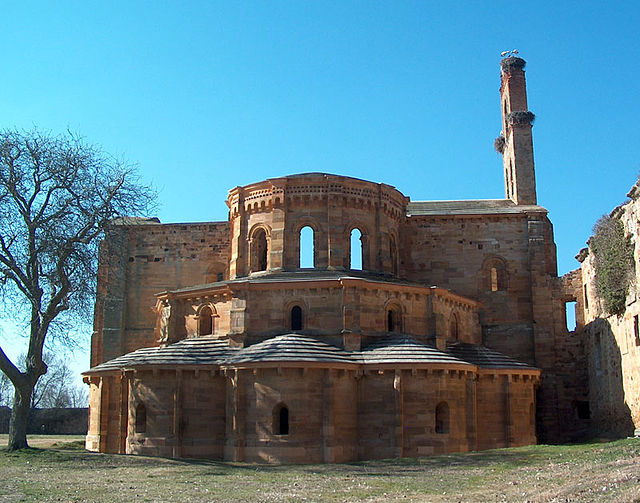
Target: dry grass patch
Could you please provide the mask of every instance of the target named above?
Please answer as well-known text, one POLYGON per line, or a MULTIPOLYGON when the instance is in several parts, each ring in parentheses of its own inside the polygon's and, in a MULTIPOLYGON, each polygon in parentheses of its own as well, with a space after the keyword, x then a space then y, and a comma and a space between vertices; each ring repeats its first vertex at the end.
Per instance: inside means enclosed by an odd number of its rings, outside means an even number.
POLYGON ((628 439, 613 442, 558 446, 535 446, 424 458, 387 460, 335 465, 299 465, 271 466, 221 462, 97 454, 77 449, 80 437, 45 439, 34 437, 30 444, 50 447, 15 453, 0 452, 0 501, 193 502, 228 501, 259 501, 276 502, 435 501, 640 501, 640 439, 628 439))

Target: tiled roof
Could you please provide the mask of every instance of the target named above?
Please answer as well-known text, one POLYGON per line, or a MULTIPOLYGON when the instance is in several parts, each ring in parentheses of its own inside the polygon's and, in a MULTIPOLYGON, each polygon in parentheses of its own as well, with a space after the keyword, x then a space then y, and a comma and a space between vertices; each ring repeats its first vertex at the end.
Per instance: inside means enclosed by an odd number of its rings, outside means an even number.
POLYGON ((186 339, 164 347, 143 348, 121 356, 94 367, 84 373, 97 373, 136 366, 151 365, 219 365, 228 357, 239 350, 230 347, 227 340, 221 340, 210 337, 200 337, 202 338, 186 339))
POLYGON ((447 352, 460 359, 483 368, 508 368, 533 369, 535 368, 523 363, 515 360, 503 354, 483 346, 476 345, 460 342, 447 343, 447 352))
POLYGON ((425 288, 424 284, 417 283, 394 277, 391 274, 357 270, 342 271, 313 269, 302 269, 297 271, 277 272, 270 272, 260 273, 229 280, 200 285, 195 285, 173 290, 172 293, 188 293, 188 292, 228 285, 232 286, 237 283, 262 284, 293 282, 303 282, 352 279, 364 279, 370 281, 401 285, 407 285, 425 288))
POLYGON ((350 364, 357 363, 357 359, 353 358, 351 353, 341 348, 326 343, 319 339, 297 334, 287 334, 274 337, 242 349, 225 361, 225 365, 234 365, 252 363, 281 362, 321 362, 344 363, 350 364))
POLYGON ((495 200, 464 200, 442 201, 412 201, 407 204, 407 216, 465 215, 506 214, 515 214, 531 212, 542 212, 547 213, 546 209, 537 205, 516 205, 513 201, 505 199, 499 199, 495 200))
POLYGON ((261 342, 239 349, 229 347, 228 341, 205 337, 184 340, 164 347, 143 348, 103 363, 85 372, 87 375, 143 366, 183 366, 198 365, 231 366, 272 363, 315 362, 348 365, 369 365, 392 364, 398 365, 449 364, 476 366, 483 368, 520 369, 534 369, 496 351, 480 346, 458 342, 449 344, 446 352, 440 351, 434 347, 403 334, 390 334, 382 336, 359 351, 352 352, 325 342, 320 338, 291 333, 276 336, 261 342))
POLYGON ((468 363, 452 355, 440 351, 432 346, 421 343, 411 337, 404 335, 391 335, 383 337, 371 344, 363 348, 361 354, 362 362, 366 364, 410 364, 431 363, 468 365, 468 363))

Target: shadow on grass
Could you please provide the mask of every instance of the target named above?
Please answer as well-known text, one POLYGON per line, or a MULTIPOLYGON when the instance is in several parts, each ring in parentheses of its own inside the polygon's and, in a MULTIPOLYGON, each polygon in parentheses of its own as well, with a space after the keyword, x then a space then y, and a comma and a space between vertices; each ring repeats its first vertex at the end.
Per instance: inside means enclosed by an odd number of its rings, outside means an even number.
POLYGON ((250 473, 268 476, 272 474, 309 475, 332 477, 364 476, 369 477, 410 477, 420 472, 447 470, 470 470, 502 472, 529 466, 538 466, 556 463, 584 461, 586 457, 593 458, 597 457, 603 461, 615 460, 618 455, 640 455, 640 439, 627 439, 608 443, 596 441, 561 445, 540 445, 418 458, 402 458, 375 460, 338 464, 294 464, 270 465, 220 461, 204 459, 181 459, 96 453, 85 451, 81 441, 61 442, 49 448, 30 448, 20 451, 8 452, 6 448, 0 448, 0 455, 19 459, 77 463, 77 469, 115 469, 127 467, 161 468, 167 466, 177 466, 201 468, 200 476, 217 476, 240 475, 250 473))
POLYGON ((345 475, 354 474, 374 477, 379 476, 385 477, 406 475, 411 476, 416 472, 422 472, 431 470, 481 467, 483 468, 501 466, 505 468, 516 468, 537 463, 540 459, 540 454, 527 450, 515 452, 511 450, 497 450, 478 452, 454 454, 419 458, 400 458, 362 461, 337 464, 292 464, 270 465, 225 462, 199 459, 182 459, 173 461, 191 465, 215 467, 226 471, 231 470, 270 473, 288 472, 311 473, 319 475, 345 475))
POLYGON ((617 456, 633 447, 634 454, 640 453, 640 439, 626 439, 612 442, 588 441, 573 444, 553 445, 539 445, 443 455, 417 458, 400 458, 362 461, 338 464, 295 464, 269 465, 227 462, 198 459, 181 459, 172 461, 189 465, 215 467, 223 472, 236 471, 248 471, 266 474, 284 472, 292 472, 332 476, 349 474, 375 477, 404 476, 411 476, 418 472, 446 470, 482 470, 507 471, 529 466, 538 466, 552 463, 581 462, 585 460, 585 456, 596 456, 604 461, 615 460, 617 456))

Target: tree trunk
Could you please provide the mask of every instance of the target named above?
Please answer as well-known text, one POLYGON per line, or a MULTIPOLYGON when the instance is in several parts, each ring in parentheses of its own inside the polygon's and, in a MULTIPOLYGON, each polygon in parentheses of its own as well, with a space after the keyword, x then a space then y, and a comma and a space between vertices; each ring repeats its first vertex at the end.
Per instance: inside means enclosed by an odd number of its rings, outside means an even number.
POLYGON ((8 451, 12 451, 28 448, 27 439, 27 427, 29 415, 31 408, 31 396, 33 391, 33 387, 29 388, 27 384, 27 389, 21 389, 15 386, 14 402, 11 415, 9 427, 8 451))

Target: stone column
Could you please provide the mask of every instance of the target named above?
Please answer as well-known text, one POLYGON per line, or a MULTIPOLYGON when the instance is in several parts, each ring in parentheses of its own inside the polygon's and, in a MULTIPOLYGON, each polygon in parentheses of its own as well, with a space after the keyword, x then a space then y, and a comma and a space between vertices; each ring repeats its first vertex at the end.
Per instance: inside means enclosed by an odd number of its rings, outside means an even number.
POLYGON ((119 447, 119 454, 126 454, 126 443, 128 432, 128 416, 129 412, 128 401, 128 380, 124 374, 122 374, 119 379, 119 447))
POLYGON ((225 447, 224 457, 225 461, 244 461, 245 427, 245 417, 246 413, 245 396, 241 381, 241 373, 238 369, 227 372, 227 403, 226 407, 227 417, 227 421, 225 447))
POLYGON ((402 370, 396 370, 393 384, 395 393, 396 427, 396 455, 399 457, 403 457, 405 452, 404 445, 404 429, 405 425, 404 410, 404 395, 402 374, 402 370))
POLYGON ((504 380, 503 390, 505 403, 505 441, 506 447, 511 447, 514 443, 514 421, 512 408, 511 391, 511 386, 512 374, 502 376, 504 380))
POLYGON ((474 451, 478 449, 477 432, 477 384, 478 376, 474 373, 468 372, 465 374, 466 382, 466 402, 467 424, 467 431, 468 449, 474 451))
POLYGON ((175 384, 173 398, 173 413, 172 434, 173 440, 172 457, 176 458, 181 456, 182 448, 182 374, 182 370, 178 369, 177 368, 175 378, 175 384))
POLYGON ((99 452, 107 452, 108 440, 108 422, 109 400, 109 386, 107 382, 110 377, 100 377, 99 392, 100 396, 99 419, 98 427, 99 435, 99 452))

